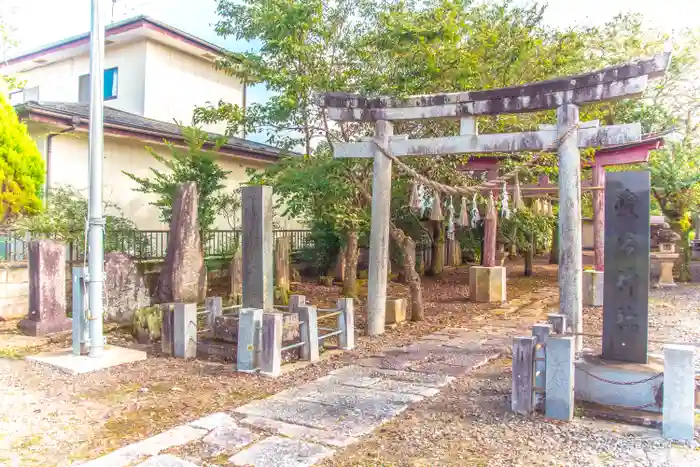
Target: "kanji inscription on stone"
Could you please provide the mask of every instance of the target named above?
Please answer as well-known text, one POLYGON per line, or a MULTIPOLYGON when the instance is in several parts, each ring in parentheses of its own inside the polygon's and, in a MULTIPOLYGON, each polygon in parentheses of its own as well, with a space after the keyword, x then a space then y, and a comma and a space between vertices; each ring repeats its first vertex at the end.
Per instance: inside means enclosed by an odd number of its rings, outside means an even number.
POLYGON ((606 359, 647 364, 648 315, 649 261, 650 237, 650 177, 647 171, 609 172, 606 177, 605 196, 605 268, 604 289, 603 356, 606 359))

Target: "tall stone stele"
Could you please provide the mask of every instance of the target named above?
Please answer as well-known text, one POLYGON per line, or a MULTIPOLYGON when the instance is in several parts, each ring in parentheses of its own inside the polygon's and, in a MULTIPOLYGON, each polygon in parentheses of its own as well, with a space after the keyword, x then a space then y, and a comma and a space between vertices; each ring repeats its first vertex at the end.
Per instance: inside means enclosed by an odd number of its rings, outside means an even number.
POLYGON ((51 240, 36 240, 29 243, 29 308, 27 318, 21 321, 18 326, 23 333, 33 336, 42 336, 71 329, 71 320, 66 315, 66 272, 65 246, 51 240))
POLYGON ((201 243, 198 220, 198 196, 196 184, 192 181, 178 185, 175 197, 174 197, 169 239, 164 266, 161 272, 158 287, 158 297, 161 303, 177 302, 184 303, 196 303, 201 295, 200 291, 204 285, 204 261, 201 249, 201 243))

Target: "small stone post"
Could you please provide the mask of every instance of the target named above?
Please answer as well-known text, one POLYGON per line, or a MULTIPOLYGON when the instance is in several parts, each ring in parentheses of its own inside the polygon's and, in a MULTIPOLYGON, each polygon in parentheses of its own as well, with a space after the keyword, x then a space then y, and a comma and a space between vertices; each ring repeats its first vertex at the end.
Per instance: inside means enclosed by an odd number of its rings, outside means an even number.
POLYGON ((534 357, 536 337, 516 337, 513 341, 512 364, 512 410, 522 415, 528 415, 532 413, 534 409, 533 399, 534 363, 534 357))
POLYGON ((664 348, 663 407, 663 438, 692 441, 694 437, 695 403, 695 381, 694 358, 695 350, 693 346, 666 344, 664 348))
POLYGON ((339 347, 344 350, 353 350, 355 346, 354 303, 353 298, 341 298, 337 300, 337 307, 344 312, 338 316, 337 326, 340 331, 342 331, 339 335, 339 347))
MULTIPOLYGON (((560 313, 567 316, 568 325, 577 333, 582 333, 582 271, 582 244, 580 200, 581 196, 581 169, 580 152, 578 146, 578 129, 570 130, 579 123, 579 109, 577 105, 566 103, 557 109, 558 131, 559 138, 566 134, 558 149, 559 173, 559 235, 560 239, 559 248, 559 267, 558 272, 560 295, 560 313)), ((575 347, 579 350, 582 346, 582 337, 577 337, 575 347)))
MULTIPOLYGON (((375 148, 373 170, 370 243, 368 284, 367 319, 367 327, 368 335, 373 336, 383 334, 385 329, 385 306, 389 266, 389 234, 391 187, 392 161, 383 154, 379 149, 375 148)), ((389 141, 393 133, 393 124, 388 121, 381 120, 375 122, 375 137, 378 143, 385 148, 389 148, 389 141)))
POLYGON ((282 345, 283 323, 283 316, 279 313, 264 313, 262 319, 262 349, 260 367, 260 373, 265 376, 272 377, 278 377, 281 373, 281 368, 282 354, 281 349, 282 345))
POLYGON ((536 339, 534 359, 535 389, 535 401, 536 407, 541 407, 544 403, 545 398, 544 394, 546 386, 546 353, 548 340, 553 328, 551 324, 534 324, 532 330, 532 334, 536 339))
POLYGON ((287 301, 290 289, 290 238, 282 236, 276 239, 275 244, 274 260, 275 268, 275 285, 276 289, 283 301, 287 301))
POLYGON ((546 390, 545 415, 549 418, 567 421, 572 421, 574 413, 574 371, 575 339, 570 336, 560 337, 550 336, 547 343, 546 362, 546 390))
POLYGON ((562 314, 548 314, 548 321, 552 326, 552 332, 555 334, 563 334, 566 330, 566 316, 562 314))
POLYGON ((386 324, 391 325, 399 324, 406 321, 407 309, 407 301, 403 298, 388 298, 386 306, 386 324))
POLYGON ((262 351, 262 328, 263 310, 259 309, 243 308, 239 313, 237 344, 237 371, 250 373, 256 371, 259 362, 257 357, 262 351))
POLYGON ((242 243, 243 281, 242 287, 243 299, 243 307, 261 309, 267 312, 273 310, 274 291, 272 266, 273 252, 273 227, 272 223, 273 211, 273 194, 271 186, 244 186, 242 191, 243 228, 242 243))
POLYGON ((65 272, 66 268, 65 246, 51 240, 36 240, 29 243, 29 308, 27 317, 19 322, 18 328, 25 334, 32 336, 42 336, 71 329, 72 325, 71 319, 66 316, 65 272))
POLYGON ((301 359, 313 362, 320 360, 319 349, 317 310, 315 306, 304 306, 299 309, 299 313, 301 336, 301 341, 305 343, 305 345, 301 347, 301 359))
POLYGON ((174 337, 173 348, 173 353, 174 357, 187 359, 196 358, 197 350, 197 308, 196 303, 175 303, 173 322, 174 337))
POLYGON ((207 297, 205 303, 206 310, 209 311, 207 318, 207 325, 209 329, 209 334, 212 338, 214 335, 214 329, 216 318, 223 316, 223 308, 222 297, 207 297))

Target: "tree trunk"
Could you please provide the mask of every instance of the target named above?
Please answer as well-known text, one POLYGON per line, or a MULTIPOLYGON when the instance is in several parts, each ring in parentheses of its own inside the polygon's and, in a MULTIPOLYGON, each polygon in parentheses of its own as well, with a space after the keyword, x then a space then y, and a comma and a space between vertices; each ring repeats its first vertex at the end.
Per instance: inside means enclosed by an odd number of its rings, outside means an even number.
POLYGON ((347 242, 345 249, 345 270, 343 280, 343 296, 350 298, 357 298, 357 267, 359 258, 358 239, 357 231, 352 231, 348 233, 347 242))
POLYGON ((549 264, 558 264, 559 250, 559 239, 558 224, 558 220, 554 225, 552 231, 553 239, 552 237, 551 249, 550 253, 549 264))
POLYGON ((533 262, 535 254, 535 247, 534 236, 530 233, 528 236, 529 241, 529 246, 526 251, 524 257, 524 275, 527 277, 531 277, 533 274, 533 262))
POLYGON ((669 215, 669 225, 673 231, 680 235, 679 245, 680 249, 679 254, 679 260, 677 264, 679 282, 688 282, 691 280, 690 265, 692 257, 692 251, 690 243, 690 233, 691 229, 684 231, 682 227, 680 219, 672 219, 669 215))
POLYGON ((432 245, 432 260, 429 275, 436 276, 442 274, 444 268, 445 238, 445 233, 441 220, 434 223, 435 226, 432 245))
POLYGON ((391 236, 402 251, 403 257, 403 268, 406 281, 410 291, 411 297, 411 321, 422 321, 424 318, 424 313, 421 280, 416 268, 416 245, 414 240, 410 237, 404 234, 402 230, 398 228, 392 223, 390 223, 390 232, 391 236))

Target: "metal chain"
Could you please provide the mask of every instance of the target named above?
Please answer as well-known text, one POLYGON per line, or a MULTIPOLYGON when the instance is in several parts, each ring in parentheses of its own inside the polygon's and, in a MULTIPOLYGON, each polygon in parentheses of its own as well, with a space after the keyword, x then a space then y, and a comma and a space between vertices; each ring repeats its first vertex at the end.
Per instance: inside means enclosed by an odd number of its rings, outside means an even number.
POLYGON ((578 123, 569 127, 565 133, 558 137, 549 148, 545 148, 522 165, 499 177, 476 186, 455 187, 431 180, 417 172, 416 170, 405 164, 397 157, 393 155, 385 148, 374 139, 372 140, 376 147, 387 157, 392 160, 403 173, 425 185, 439 192, 454 196, 475 194, 488 189, 498 189, 503 182, 510 180, 524 170, 535 165, 543 155, 559 148, 563 141, 575 131, 579 128, 580 124, 578 123))
POLYGON ((625 382, 609 380, 607 379, 593 374, 580 367, 577 367, 577 371, 580 371, 589 376, 599 381, 606 383, 615 385, 628 386, 643 384, 654 380, 664 375, 664 373, 662 372, 656 374, 641 380, 637 381, 633 381, 625 382))

